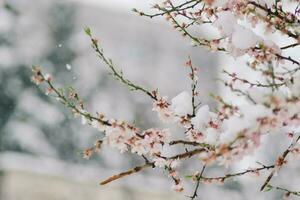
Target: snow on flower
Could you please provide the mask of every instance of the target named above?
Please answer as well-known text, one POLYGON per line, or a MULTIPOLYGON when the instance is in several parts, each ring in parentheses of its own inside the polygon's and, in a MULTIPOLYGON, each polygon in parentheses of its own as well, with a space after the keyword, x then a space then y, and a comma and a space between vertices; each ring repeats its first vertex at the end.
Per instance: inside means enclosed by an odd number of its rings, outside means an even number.
POLYGON ((203 106, 199 108, 197 112, 195 117, 191 119, 191 122, 195 129, 199 130, 199 131, 203 130, 208 122, 209 122, 210 118, 209 106, 207 105, 203 105, 203 106))
POLYGON ((279 46, 272 41, 270 40, 264 40, 263 42, 264 46, 268 48, 268 51, 274 54, 281 54, 282 51, 279 46))
POLYGON ((228 130, 226 131, 221 133, 220 138, 220 143, 225 144, 229 144, 229 143, 234 141, 236 139, 239 132, 236 132, 228 130))
POLYGON ((164 167, 168 164, 166 159, 158 157, 156 157, 152 160, 154 161, 154 165, 157 167, 161 167, 160 168, 164 167))
POLYGON ((216 129, 212 128, 208 128, 206 131, 205 135, 204 142, 208 144, 213 145, 217 144, 220 134, 216 129))
POLYGON ((234 31, 234 29, 237 23, 236 17, 234 15, 231 11, 222 11, 217 14, 218 17, 217 20, 212 24, 219 29, 224 36, 231 36, 234 31))
POLYGON ((105 131, 106 126, 102 125, 104 124, 96 120, 93 120, 91 124, 94 128, 101 132, 105 131))
POLYGON ((223 143, 229 143, 233 141, 238 135, 241 132, 251 127, 252 124, 248 121, 238 116, 233 116, 228 119, 224 120, 224 122, 222 126, 222 128, 224 131, 220 136, 220 142, 223 143))
POLYGON ((192 114, 193 110, 191 103, 192 102, 192 98, 188 92, 187 91, 183 91, 185 92, 182 92, 172 99, 171 109, 173 110, 174 114, 178 115, 179 116, 184 116, 190 114, 192 114))
POLYGON ((234 28, 234 31, 232 35, 232 43, 235 48, 243 50, 248 49, 255 46, 257 43, 261 41, 261 38, 258 36, 251 30, 240 25, 236 25, 234 28))
MULTIPOLYGON (((161 153, 164 144, 168 142, 170 137, 170 133, 168 129, 164 129, 162 130, 153 128, 146 130, 141 133, 137 128, 124 122, 112 119, 107 122, 110 125, 105 125, 99 121, 93 119, 90 124, 95 128, 99 130, 105 132, 105 136, 103 139, 103 143, 115 148, 119 149, 121 153, 122 153, 128 150, 139 155, 144 155, 149 154, 153 156, 161 153)), ((88 119, 83 115, 84 123, 88 123, 88 119)), ((104 115, 100 115, 98 119, 104 119, 104 115)))

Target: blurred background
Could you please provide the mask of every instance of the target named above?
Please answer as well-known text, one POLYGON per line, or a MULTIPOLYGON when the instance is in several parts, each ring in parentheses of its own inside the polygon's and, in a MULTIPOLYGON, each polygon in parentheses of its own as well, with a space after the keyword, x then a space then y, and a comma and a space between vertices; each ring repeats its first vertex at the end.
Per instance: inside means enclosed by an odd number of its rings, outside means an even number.
MULTIPOLYGON (((84 160, 80 154, 82 150, 91 146, 100 135, 92 128, 81 125, 80 119, 75 119, 68 110, 54 100, 44 95, 30 80, 32 65, 40 65, 44 71, 53 74, 57 86, 74 86, 86 103, 88 110, 93 112, 100 111, 110 117, 135 122, 140 128, 161 127, 157 119, 156 113, 152 112, 151 100, 141 94, 132 92, 109 76, 105 66, 98 60, 90 46, 89 38, 84 34, 83 27, 90 27, 107 54, 129 79, 152 89, 158 88, 162 94, 171 98, 184 90, 190 90, 190 85, 184 64, 190 55, 195 66, 200 66, 199 78, 199 89, 202 103, 213 105, 209 97, 209 93, 218 94, 219 88, 215 81, 218 75, 217 66, 225 60, 216 54, 211 54, 200 48, 194 48, 162 19, 149 20, 137 16, 130 10, 134 7, 144 10, 149 10, 152 1, 125 0, 121 1, 80 0, 76 1, 60 0, 0 0, 0 147, 0 199, 7 200, 68 200, 96 199, 115 200, 124 199, 128 200, 141 199, 186 199, 183 194, 178 195, 171 191, 170 186, 172 182, 161 172, 150 170, 121 180, 106 186, 99 186, 98 182, 104 178, 132 167, 141 162, 140 158, 127 154, 120 154, 116 151, 105 148, 100 155, 94 156, 89 160, 84 160)), ((226 199, 253 199, 253 190, 257 192, 257 179, 246 178, 229 183, 224 186, 201 186, 199 194, 204 194, 206 200, 219 198, 226 199)), ((277 199, 281 195, 275 194, 257 194, 257 199, 277 199)), ((267 160, 272 160, 276 152, 267 148, 267 160)), ((277 148, 285 147, 282 141, 277 148)), ((187 190, 194 188, 191 183, 187 190)))

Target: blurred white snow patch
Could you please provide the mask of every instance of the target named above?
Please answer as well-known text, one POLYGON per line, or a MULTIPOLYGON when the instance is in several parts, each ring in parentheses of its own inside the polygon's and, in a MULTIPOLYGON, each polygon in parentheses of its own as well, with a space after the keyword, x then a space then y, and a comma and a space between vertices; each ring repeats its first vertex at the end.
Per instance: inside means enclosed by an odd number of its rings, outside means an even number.
MULTIPOLYGON (((34 156, 26 154, 11 152, 0 153, 0 169, 5 171, 11 170, 33 172, 39 174, 59 176, 62 177, 70 179, 68 180, 95 182, 96 185, 100 178, 101 179, 107 178, 110 174, 111 175, 119 173, 122 169, 116 169, 112 170, 108 168, 103 168, 98 165, 99 164, 95 165, 90 163, 87 165, 86 163, 82 164, 72 163, 65 162, 61 160, 47 157, 42 157, 34 156)), ((144 175, 140 173, 133 176, 129 177, 130 181, 128 179, 116 181, 114 184, 116 185, 120 185, 124 184, 129 187, 136 188, 141 187, 141 184, 147 185, 147 187, 157 191, 164 191, 169 190, 168 180, 164 177, 158 176, 144 175)))
POLYGON ((71 70, 72 68, 73 67, 69 64, 66 64, 66 68, 67 70, 71 70))
POLYGON ((64 115, 56 108, 56 105, 49 104, 44 101, 43 101, 36 96, 31 90, 25 90, 21 95, 19 99, 18 108, 23 111, 31 114, 35 118, 43 123, 47 124, 48 125, 54 125, 60 122, 64 119, 64 115))
POLYGON ((10 121, 6 128, 8 133, 10 133, 9 138, 12 141, 16 141, 23 148, 30 152, 35 153, 41 155, 53 156, 57 156, 57 153, 55 149, 48 143, 47 139, 37 127, 28 123, 19 122, 15 121, 10 121))

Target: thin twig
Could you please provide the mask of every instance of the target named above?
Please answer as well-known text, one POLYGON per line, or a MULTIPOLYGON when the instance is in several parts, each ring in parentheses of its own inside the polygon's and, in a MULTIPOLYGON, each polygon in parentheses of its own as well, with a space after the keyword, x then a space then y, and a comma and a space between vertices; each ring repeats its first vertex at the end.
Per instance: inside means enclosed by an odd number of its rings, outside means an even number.
POLYGON ((125 78, 122 72, 123 71, 117 71, 111 59, 106 57, 104 54, 103 49, 100 48, 97 39, 94 39, 89 28, 85 28, 87 29, 85 30, 87 34, 90 38, 91 40, 92 46, 94 50, 98 56, 108 67, 111 71, 114 77, 115 77, 121 82, 126 85, 130 87, 130 89, 140 91, 151 97, 154 100, 158 100, 156 93, 151 92, 140 86, 125 78))
POLYGON ((260 171, 265 170, 273 169, 276 166, 274 165, 271 165, 267 166, 263 166, 259 168, 251 169, 246 170, 241 172, 235 173, 227 174, 223 176, 213 177, 201 177, 202 180, 218 180, 225 181, 227 179, 235 177, 244 175, 250 173, 256 173, 260 171))
POLYGON ((194 190, 193 194, 190 198, 191 200, 195 199, 198 195, 197 193, 198 191, 199 185, 200 187, 201 177, 202 177, 206 167, 206 166, 205 164, 202 168, 202 169, 198 177, 197 178, 196 186, 194 190))
POLYGON ((267 178, 264 183, 261 187, 260 189, 262 192, 271 180, 275 173, 277 168, 281 167, 284 163, 285 160, 287 156, 291 151, 292 148, 296 145, 300 138, 300 136, 298 136, 295 141, 292 142, 289 146, 283 153, 280 157, 279 156, 280 161, 279 165, 275 168, 274 168, 267 178))

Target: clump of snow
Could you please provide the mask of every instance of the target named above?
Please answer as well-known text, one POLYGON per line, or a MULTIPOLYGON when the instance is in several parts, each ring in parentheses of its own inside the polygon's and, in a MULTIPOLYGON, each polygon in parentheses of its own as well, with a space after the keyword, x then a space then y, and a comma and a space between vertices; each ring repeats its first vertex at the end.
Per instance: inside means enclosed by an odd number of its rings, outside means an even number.
POLYGON ((262 41, 262 39, 258 36, 251 30, 243 26, 239 25, 237 19, 234 14, 230 11, 222 11, 217 14, 217 19, 214 21, 213 25, 218 28, 222 36, 224 36, 230 38, 232 44, 235 49, 244 50, 248 49, 255 46, 258 42, 262 41))
POLYGON ((224 12, 219 12, 217 16, 218 16, 217 20, 214 22, 214 26, 216 26, 221 32, 224 36, 228 36, 232 34, 234 31, 234 27, 236 26, 237 22, 237 21, 233 13, 229 11, 222 11, 224 12))
POLYGON ((202 108, 201 106, 197 112, 195 117, 191 119, 191 122, 195 129, 200 130, 202 130, 208 122, 209 120, 209 109, 208 105, 203 105, 202 108))
POLYGON ((238 133, 250 127, 251 127, 251 123, 243 118, 238 116, 233 116, 228 119, 224 120, 222 127, 225 130, 230 130, 230 132, 238 133))
POLYGON ((188 92, 187 91, 183 91, 171 100, 172 104, 171 105, 171 109, 174 113, 175 115, 184 116, 188 114, 192 114, 193 110, 191 102, 192 102, 192 98, 188 92))
POLYGON ((206 143, 212 145, 216 144, 218 140, 220 135, 216 129, 212 128, 208 128, 206 131, 204 141, 206 143))
POLYGON ((240 108, 239 108, 241 112, 242 113, 244 114, 244 118, 248 121, 252 121, 254 122, 257 120, 255 119, 271 116, 272 114, 271 110, 260 104, 256 104, 258 105, 248 105, 240 106, 240 108))
POLYGON ((239 49, 243 50, 248 49, 255 46, 257 43, 261 41, 261 38, 258 36, 251 30, 242 26, 238 25, 236 25, 234 29, 234 31, 232 35, 232 42, 233 46, 239 49))

